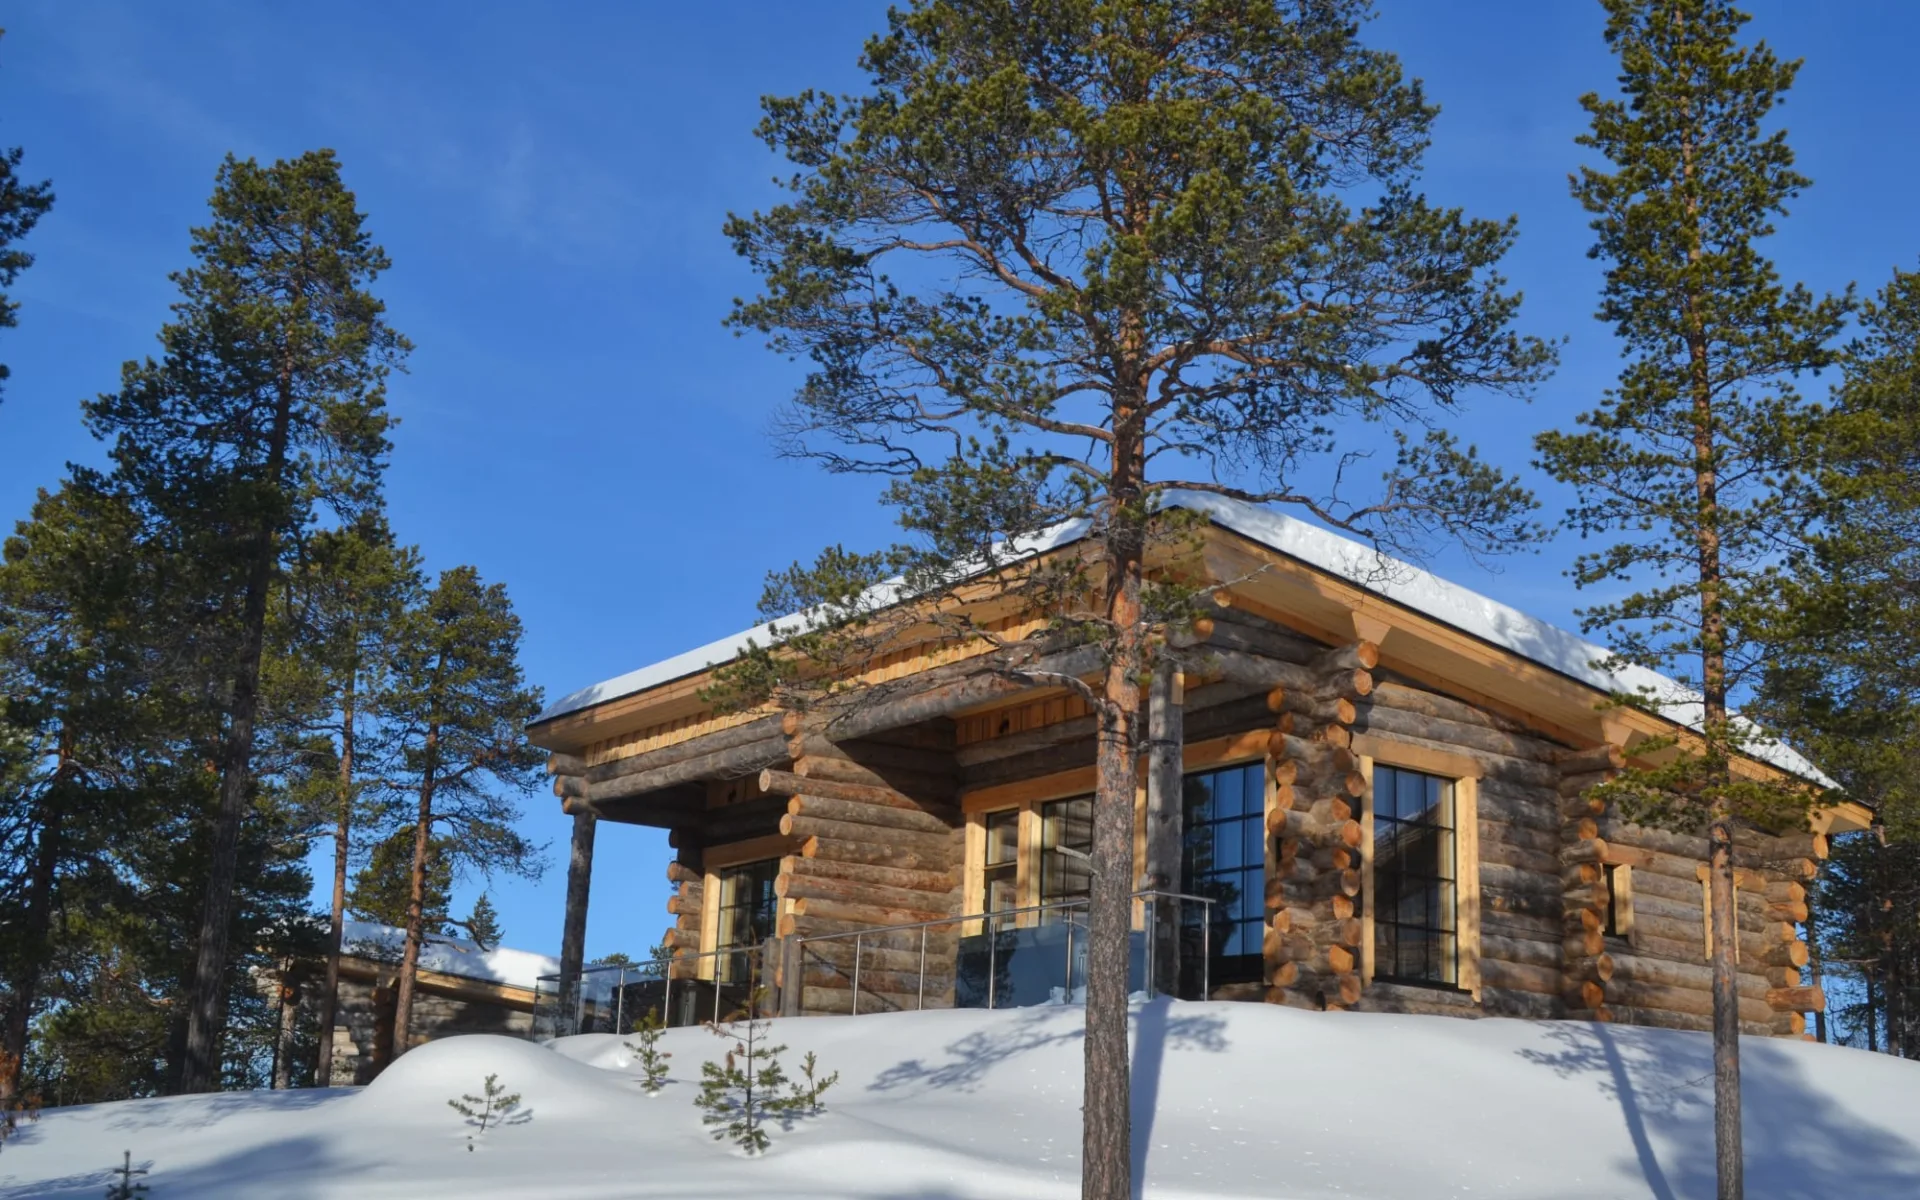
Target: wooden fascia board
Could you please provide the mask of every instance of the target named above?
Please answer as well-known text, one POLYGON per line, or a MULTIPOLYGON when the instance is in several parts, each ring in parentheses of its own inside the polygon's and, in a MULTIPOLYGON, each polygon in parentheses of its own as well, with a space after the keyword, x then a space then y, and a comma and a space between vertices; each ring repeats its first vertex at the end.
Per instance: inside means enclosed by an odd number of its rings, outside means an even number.
MULTIPOLYGON (((591 743, 692 714, 705 708, 698 694, 711 683, 714 666, 648 688, 609 699, 528 727, 529 741, 545 750, 570 753, 579 751, 591 743)), ((956 588, 954 606, 976 622, 990 622, 1015 615, 1019 601, 999 598, 1003 586, 985 583, 956 588)), ((940 628, 928 621, 904 627, 893 639, 876 650, 877 655, 935 642, 940 628)), ((1085 554, 1085 543, 1076 543, 1033 561, 1050 563, 1067 554, 1085 554)))
MULTIPOLYGON (((415 981, 420 990, 449 998, 492 1003, 531 1012, 535 1005, 535 990, 527 988, 443 973, 422 968, 416 971, 415 981)), ((341 976, 363 982, 378 983, 383 979, 397 979, 400 965, 344 954, 340 963, 341 976)))

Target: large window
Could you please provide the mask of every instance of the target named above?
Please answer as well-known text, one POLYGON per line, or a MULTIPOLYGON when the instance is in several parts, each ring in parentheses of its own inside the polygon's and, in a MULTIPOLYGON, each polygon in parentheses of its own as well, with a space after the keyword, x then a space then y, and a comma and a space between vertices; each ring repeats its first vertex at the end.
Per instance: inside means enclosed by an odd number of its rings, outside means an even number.
POLYGON ((1457 869, 1455 786, 1448 778, 1377 764, 1372 778, 1374 970, 1376 977, 1399 981, 1456 984, 1459 978, 1456 893, 1457 869))
MULTIPOLYGON (((1257 762, 1185 776, 1184 793, 1183 891, 1213 900, 1208 938, 1214 963, 1210 977, 1215 984, 1260 979, 1264 911, 1265 821, 1264 812, 1265 764, 1257 762)), ((1188 919, 1197 925, 1198 912, 1188 919)))
MULTIPOLYGON (((1090 895, 1091 871, 1088 857, 1092 848, 1093 799, 1089 796, 1056 801, 1040 805, 1041 849, 1039 864, 1039 903, 1044 905, 1073 900, 1083 900, 1090 895)), ((1064 919, 1061 913, 1042 913, 1043 921, 1064 919)))
POLYGON ((777 905, 774 887, 780 864, 776 859, 739 864, 725 868, 719 872, 720 888, 717 950, 755 946, 774 936, 777 905))

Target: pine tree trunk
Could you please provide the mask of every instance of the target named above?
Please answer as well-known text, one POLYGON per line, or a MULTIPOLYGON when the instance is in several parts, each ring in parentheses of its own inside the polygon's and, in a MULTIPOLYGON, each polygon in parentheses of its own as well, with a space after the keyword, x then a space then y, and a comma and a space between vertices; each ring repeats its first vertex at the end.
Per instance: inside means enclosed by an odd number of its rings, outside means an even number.
POLYGON ((50 934, 53 897, 63 833, 63 811, 53 793, 72 773, 71 740, 63 722, 57 768, 36 803, 39 834, 24 896, 20 952, 16 976, 9 982, 1 1049, 5 1056, 0 1068, 0 1107, 20 1095, 33 1004, 48 956, 47 943, 50 934))
POLYGON ((342 706, 342 736, 338 775, 339 802, 336 817, 331 905, 325 980, 318 1013, 319 1044, 316 1056, 315 1086, 331 1086, 340 963, 342 952, 353 799, 352 792, 357 668, 349 671, 342 706))
POLYGON ((292 962, 283 961, 279 986, 278 1028, 275 1049, 272 1082, 272 1089, 283 1090, 292 1088, 293 1062, 298 1023, 299 1001, 299 988, 291 977, 292 962))
POLYGON ((437 745, 437 728, 430 726, 426 735, 424 769, 420 788, 414 850, 411 868, 407 927, 396 995, 392 1057, 397 1058, 410 1048, 411 1011, 413 1004, 418 963, 424 937, 424 900, 427 872, 427 860, 431 844, 432 802, 435 779, 434 756, 437 745))
MULTIPOLYGON (((1715 1103, 1715 1151, 1718 1200, 1743 1200, 1743 1164, 1739 1054, 1739 1023, 1736 972, 1737 927, 1731 815, 1725 793, 1730 781, 1727 709, 1726 641, 1717 464, 1709 336, 1692 279, 1683 282, 1687 381, 1692 400, 1695 499, 1694 532, 1697 558, 1703 709, 1703 752, 1707 757, 1707 784, 1712 796, 1709 817, 1709 889, 1712 908, 1712 977, 1715 1103)), ((1704 238, 1694 176, 1695 145, 1690 132, 1682 135, 1681 162, 1690 227, 1689 266, 1700 263, 1704 238)))
MULTIPOLYGON (((226 972, 236 901, 238 839, 250 800, 259 682, 264 651, 266 610, 277 550, 276 513, 265 513, 253 534, 243 603, 240 646, 232 678, 227 733, 221 753, 221 784, 194 964, 186 995, 187 1029, 179 1076, 179 1091, 192 1093, 217 1089, 227 1006, 226 972)), ((288 446, 293 395, 291 362, 282 368, 262 482, 268 490, 282 485, 288 446)))
POLYGON ((1132 1194, 1127 992, 1133 863, 1133 835, 1142 698, 1140 683, 1146 665, 1142 602, 1145 512, 1141 508, 1140 407, 1135 399, 1116 398, 1110 498, 1104 539, 1106 614, 1112 634, 1112 654, 1106 674, 1097 746, 1086 979, 1086 1032, 1083 1107, 1083 1200, 1130 1200, 1132 1194))

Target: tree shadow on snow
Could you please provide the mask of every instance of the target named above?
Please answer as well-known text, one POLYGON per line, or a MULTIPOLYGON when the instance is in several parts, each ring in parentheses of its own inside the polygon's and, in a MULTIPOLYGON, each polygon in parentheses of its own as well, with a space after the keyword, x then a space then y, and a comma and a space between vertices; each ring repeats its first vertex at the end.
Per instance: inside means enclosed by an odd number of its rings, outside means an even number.
MULTIPOLYGON (((880 1072, 867 1090, 886 1093, 919 1085, 926 1089, 974 1090, 991 1070, 1021 1055, 1053 1045, 1084 1040, 1085 1032, 1080 1008, 1048 1007, 1027 1009, 1013 1022, 968 1034, 945 1047, 946 1061, 932 1062, 918 1058, 905 1060, 880 1072)), ((1148 1060, 1146 1083, 1156 1094, 1161 1062, 1167 1044, 1218 1052, 1226 1048, 1223 1017, 1196 1014, 1169 1020, 1167 1001, 1157 1001, 1140 1006, 1130 1015, 1136 1024, 1138 1047, 1133 1065, 1136 1090, 1142 1085, 1142 1059, 1148 1060)))
POLYGON ((166 1098, 153 1103, 140 1103, 131 1110, 114 1117, 105 1127, 122 1133, 157 1127, 177 1131, 205 1129, 242 1112, 298 1112, 347 1098, 357 1093, 346 1089, 286 1089, 274 1090, 220 1092, 201 1097, 166 1098))
MULTIPOLYGON (((1601 1024, 1561 1022, 1543 1026, 1558 1050, 1522 1049, 1519 1055, 1564 1077, 1598 1076, 1603 1091, 1618 1101, 1636 1162, 1618 1164, 1623 1174, 1639 1173, 1654 1200, 1688 1200, 1715 1195, 1711 1039, 1705 1035, 1601 1024)), ((1742 1039, 1743 1141, 1747 1195, 1755 1200, 1827 1200, 1840 1195, 1860 1199, 1920 1196, 1920 1146, 1861 1119, 1839 1116, 1794 1056, 1762 1039, 1742 1039)))

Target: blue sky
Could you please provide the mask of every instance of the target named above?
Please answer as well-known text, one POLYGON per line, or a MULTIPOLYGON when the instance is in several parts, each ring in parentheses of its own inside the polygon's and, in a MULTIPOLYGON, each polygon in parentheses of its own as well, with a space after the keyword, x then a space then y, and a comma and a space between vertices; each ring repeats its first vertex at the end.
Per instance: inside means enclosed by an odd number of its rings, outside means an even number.
MULTIPOLYGON (((764 572, 834 541, 867 548, 888 538, 871 483, 836 479, 772 456, 764 427, 799 370, 720 326, 732 299, 754 285, 718 232, 726 212, 767 205, 777 164, 751 134, 761 93, 858 87, 855 54, 886 8, 870 2, 667 4, 336 3, 322 8, 203 1, 192 6, 29 0, 10 6, 0 54, 0 145, 23 145, 29 178, 52 177, 60 199, 28 245, 40 261, 16 285, 22 326, 0 335, 0 358, 14 369, 0 412, 0 521, 12 523, 70 462, 101 457, 79 422, 78 402, 115 384, 121 362, 150 352, 223 152, 269 159, 330 145, 395 266, 379 285, 394 323, 419 347, 391 399, 401 420, 388 487, 394 526, 439 569, 467 562, 508 585, 527 627, 526 669, 551 697, 750 625, 764 572)), ((1425 179, 1429 195, 1483 216, 1519 215, 1522 235, 1506 272, 1527 294, 1526 329, 1569 341, 1560 371, 1529 405, 1489 399, 1460 428, 1493 460, 1524 469, 1533 432, 1567 423, 1610 383, 1616 359, 1608 332, 1591 318, 1599 284, 1582 213, 1566 193, 1566 174, 1581 162, 1579 93, 1611 85, 1599 4, 1576 0, 1382 0, 1367 39, 1399 54, 1442 109, 1425 179)), ((1831 5, 1755 0, 1752 32, 1808 62, 1781 116, 1814 184, 1770 248, 1786 274, 1820 289, 1873 288, 1920 256, 1911 133, 1920 105, 1909 49, 1920 35, 1920 8, 1890 0, 1831 5)), ((589 952, 640 951, 665 927, 664 834, 609 825, 600 831, 589 952)), ((525 828, 555 850, 544 881, 493 886, 510 943, 550 951, 559 939, 566 823, 545 792, 527 800, 525 828)), ((1431 561, 1445 574, 1569 626, 1577 602, 1561 575, 1575 548, 1567 538, 1492 575, 1442 548, 1431 561)), ((460 909, 484 883, 462 884, 460 909)))

